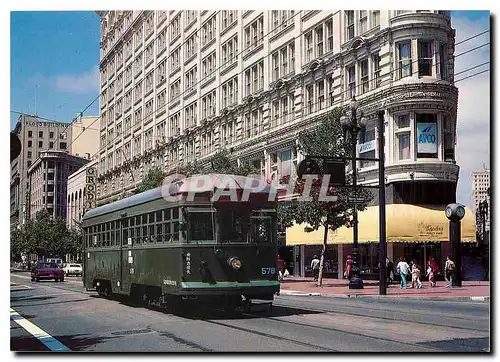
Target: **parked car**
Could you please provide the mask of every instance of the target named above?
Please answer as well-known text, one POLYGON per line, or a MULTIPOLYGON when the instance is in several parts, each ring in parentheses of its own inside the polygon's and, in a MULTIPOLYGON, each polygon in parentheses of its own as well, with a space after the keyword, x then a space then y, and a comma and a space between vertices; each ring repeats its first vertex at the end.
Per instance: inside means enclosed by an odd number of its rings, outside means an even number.
POLYGON ((65 263, 63 267, 64 274, 67 276, 71 275, 80 276, 82 275, 82 266, 81 264, 69 263, 65 263))
POLYGON ((59 268, 59 267, 56 263, 48 262, 38 262, 31 272, 31 281, 35 281, 38 282, 43 279, 54 279, 56 282, 60 281, 64 281, 64 274, 63 269, 59 268))

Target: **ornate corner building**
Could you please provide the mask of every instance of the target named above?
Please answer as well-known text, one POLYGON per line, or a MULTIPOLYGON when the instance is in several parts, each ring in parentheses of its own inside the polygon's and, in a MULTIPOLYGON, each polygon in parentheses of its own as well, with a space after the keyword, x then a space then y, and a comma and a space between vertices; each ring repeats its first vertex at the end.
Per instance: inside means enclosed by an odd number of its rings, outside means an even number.
MULTIPOLYGON (((268 178, 277 181, 293 174, 301 156, 296 149, 297 132, 313 126, 334 107, 348 105, 354 95, 370 122, 360 135, 359 156, 378 157, 376 142, 376 111, 386 110, 386 181, 390 190, 387 197, 396 203, 427 204, 445 204, 454 201, 459 168, 455 162, 455 147, 458 92, 454 84, 454 54, 455 34, 448 11, 401 11, 383 10, 329 11, 221 11, 100 11, 101 23, 100 67, 101 79, 98 199, 103 204, 124 196, 138 184, 151 167, 159 166, 172 173, 178 165, 194 161, 205 162, 218 150, 227 149, 242 162, 251 162, 268 178)), ((358 161, 360 183, 378 184, 377 164, 366 161, 358 161)))

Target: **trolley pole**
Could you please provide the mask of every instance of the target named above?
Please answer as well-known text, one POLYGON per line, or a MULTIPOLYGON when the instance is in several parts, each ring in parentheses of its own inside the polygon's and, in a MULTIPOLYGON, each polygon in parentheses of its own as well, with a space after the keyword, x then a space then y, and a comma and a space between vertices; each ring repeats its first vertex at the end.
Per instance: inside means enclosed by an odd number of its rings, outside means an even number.
POLYGON ((385 152, 384 145, 385 147, 384 128, 384 116, 385 112, 382 110, 378 112, 378 143, 379 153, 378 157, 379 161, 379 265, 380 263, 379 274, 380 279, 379 284, 379 295, 387 295, 387 276, 386 259, 387 255, 386 232, 386 212, 385 208, 386 204, 385 195, 385 152))

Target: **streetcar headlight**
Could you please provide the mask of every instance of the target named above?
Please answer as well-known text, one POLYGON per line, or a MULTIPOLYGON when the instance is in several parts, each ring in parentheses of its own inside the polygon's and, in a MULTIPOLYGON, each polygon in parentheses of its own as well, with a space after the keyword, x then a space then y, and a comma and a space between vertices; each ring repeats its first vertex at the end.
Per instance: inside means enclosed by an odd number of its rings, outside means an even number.
POLYGON ((237 270, 241 269, 242 265, 242 263, 240 259, 236 258, 231 258, 229 262, 230 266, 235 270, 237 270))

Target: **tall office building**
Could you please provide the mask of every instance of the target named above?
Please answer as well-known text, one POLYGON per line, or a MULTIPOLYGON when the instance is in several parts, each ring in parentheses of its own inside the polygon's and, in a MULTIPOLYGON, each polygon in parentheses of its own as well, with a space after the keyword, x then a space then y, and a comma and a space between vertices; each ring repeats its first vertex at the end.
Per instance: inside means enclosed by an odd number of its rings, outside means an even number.
MULTIPOLYGON (((98 191, 100 203, 110 202, 134 187, 152 166, 160 166, 170 173, 180 164, 196 160, 202 163, 217 151, 226 148, 242 162, 252 162, 267 178, 274 173, 276 181, 294 173, 296 163, 302 156, 297 152, 295 143, 298 131, 314 125, 325 113, 337 106, 347 106, 354 95, 370 121, 360 136, 359 155, 377 157, 376 111, 386 110, 386 174, 391 193, 402 202, 419 204, 436 203, 454 202, 459 167, 455 164, 457 90, 454 84, 454 55, 455 32, 451 27, 450 11, 402 11, 380 10, 332 11, 173 11, 98 11, 101 18, 101 43, 100 70, 101 74, 99 178, 98 191)), ((364 184, 376 184, 378 180, 376 162, 359 161, 360 179, 364 184)))
MULTIPOLYGON (((490 170, 483 167, 483 170, 479 171, 472 172, 472 209, 475 215, 478 213, 479 207, 479 203, 485 200, 487 200, 489 206, 488 207, 490 210, 490 197, 488 193, 490 186, 490 170)), ((490 229, 490 211, 489 209, 486 218, 486 225, 485 229, 489 231, 490 229)))
POLYGON ((88 159, 71 155, 64 151, 56 150, 49 150, 47 151, 42 151, 39 157, 28 170, 29 189, 29 203, 28 212, 30 217, 33 217, 38 211, 45 210, 51 215, 55 217, 66 217, 68 204, 67 199, 68 176, 90 161, 88 159))
POLYGON ((16 159, 11 162, 10 206, 10 215, 11 229, 22 223, 29 214, 29 203, 30 203, 28 170, 39 157, 42 151, 47 149, 62 150, 67 150, 71 137, 72 128, 70 123, 56 122, 49 122, 30 115, 20 115, 13 131, 20 139, 22 147, 21 153, 16 159))
POLYGON ((34 164, 44 151, 52 150, 57 151, 63 151, 90 160, 90 156, 97 153, 99 144, 99 132, 97 126, 90 126, 98 117, 83 116, 79 115, 70 123, 48 121, 36 116, 23 114, 19 116, 13 132, 20 138, 22 150, 19 156, 11 162, 10 207, 10 218, 11 228, 17 227, 30 213, 28 206, 30 202, 28 169, 34 164))

